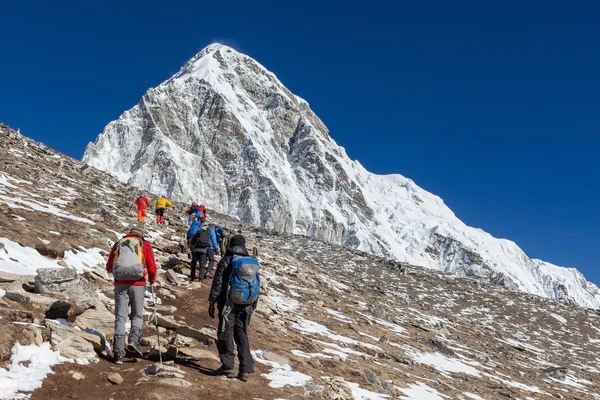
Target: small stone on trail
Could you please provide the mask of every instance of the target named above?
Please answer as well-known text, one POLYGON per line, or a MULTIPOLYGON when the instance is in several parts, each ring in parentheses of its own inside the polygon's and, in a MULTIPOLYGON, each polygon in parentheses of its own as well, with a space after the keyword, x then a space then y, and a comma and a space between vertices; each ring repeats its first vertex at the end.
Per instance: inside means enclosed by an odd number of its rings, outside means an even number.
POLYGON ((80 380, 85 379, 85 377, 82 373, 75 371, 70 371, 72 378, 76 380, 80 380))
POLYGON ((118 385, 122 384, 124 380, 123 380, 122 376, 118 373, 113 373, 109 375, 108 374, 107 380, 113 384, 118 385))

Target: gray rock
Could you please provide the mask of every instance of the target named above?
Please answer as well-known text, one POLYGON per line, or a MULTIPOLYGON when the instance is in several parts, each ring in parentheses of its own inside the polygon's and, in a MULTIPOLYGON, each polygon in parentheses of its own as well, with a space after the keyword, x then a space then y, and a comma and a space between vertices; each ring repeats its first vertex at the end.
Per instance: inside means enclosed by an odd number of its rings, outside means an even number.
POLYGON ((169 344, 176 346, 179 348, 184 347, 188 347, 192 346, 197 343, 196 339, 192 337, 188 337, 178 334, 172 338, 169 342, 169 344))
POLYGON ((182 325, 177 328, 176 333, 183 336, 190 337, 194 338, 201 341, 205 341, 210 340, 217 341, 217 334, 216 329, 207 327, 205 327, 198 329, 186 325, 182 325))
POLYGON ((183 379, 177 378, 167 378, 165 379, 161 379, 156 382, 162 384, 163 384, 171 386, 187 388, 187 387, 191 387, 193 385, 191 383, 183 379))
POLYGON ((85 309, 95 307, 98 302, 97 296, 90 286, 88 282, 79 277, 76 270, 69 268, 43 268, 37 270, 37 274, 35 278, 35 288, 38 293, 48 294, 57 293, 62 293, 75 301, 80 306, 85 309))
POLYGON ((115 385, 119 385, 123 383, 124 381, 124 380, 120 374, 115 372, 116 373, 112 373, 107 377, 108 381, 115 385))
POLYGON ((94 267, 91 272, 95 275, 98 276, 103 279, 109 281, 110 279, 110 277, 108 273, 105 269, 97 268, 99 267, 94 267))
POLYGON ((549 367, 551 368, 546 368, 541 370, 541 374, 560 380, 564 380, 566 377, 568 373, 568 369, 565 367, 549 367))
POLYGON ((106 338, 111 338, 114 334, 114 326, 115 318, 113 314, 109 311, 106 308, 102 303, 97 304, 95 309, 89 309, 75 319, 74 325, 78 326, 83 329, 88 328, 98 332, 106 338))
POLYGON ((165 274, 166 277, 169 282, 174 284, 178 284, 180 281, 179 277, 178 277, 176 272, 172 270, 168 270, 165 274))
POLYGON ((92 361, 98 358, 92 343, 78 334, 77 330, 59 325, 60 324, 51 324, 51 339, 50 339, 53 350, 58 351, 63 356, 75 360, 81 360, 92 361))
POLYGON ((172 316, 165 316, 158 314, 157 318, 158 322, 158 325, 169 329, 177 329, 182 326, 179 322, 175 321, 174 317, 172 316))
POLYGON ((180 357, 193 359, 200 360, 204 359, 209 360, 220 361, 219 357, 215 353, 205 349, 197 348, 180 348, 179 353, 180 357))

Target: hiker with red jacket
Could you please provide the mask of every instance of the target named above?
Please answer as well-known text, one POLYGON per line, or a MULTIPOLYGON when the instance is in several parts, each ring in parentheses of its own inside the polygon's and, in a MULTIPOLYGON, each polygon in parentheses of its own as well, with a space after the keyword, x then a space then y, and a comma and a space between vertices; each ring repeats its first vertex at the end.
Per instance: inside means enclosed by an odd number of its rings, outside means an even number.
POLYGON ((141 192, 139 196, 135 201, 136 207, 137 205, 137 217, 140 222, 145 222, 146 212, 147 207, 151 204, 148 198, 146 197, 144 192, 141 192))
POLYGON ((114 349, 114 362, 122 365, 125 354, 125 334, 128 315, 131 321, 131 327, 128 340, 127 350, 139 357, 143 357, 140 345, 143 321, 143 307, 146 288, 146 283, 154 284, 157 273, 153 249, 150 243, 143 239, 144 232, 142 228, 131 226, 127 234, 113 245, 106 266, 107 272, 112 273, 115 279, 114 284, 115 314, 114 349))
POLYGON ((202 215, 201 216, 201 217, 206 219, 206 211, 207 209, 202 203, 199 207, 199 209, 202 215))

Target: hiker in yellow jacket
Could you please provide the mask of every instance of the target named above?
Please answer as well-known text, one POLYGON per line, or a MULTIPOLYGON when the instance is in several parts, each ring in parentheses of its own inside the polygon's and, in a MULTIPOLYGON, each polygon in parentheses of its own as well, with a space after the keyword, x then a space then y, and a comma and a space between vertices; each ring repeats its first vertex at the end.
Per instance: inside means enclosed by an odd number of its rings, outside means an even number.
POLYGON ((164 216, 165 208, 168 207, 174 207, 172 203, 163 195, 163 196, 156 201, 155 206, 156 219, 157 223, 161 223, 164 224, 164 216))

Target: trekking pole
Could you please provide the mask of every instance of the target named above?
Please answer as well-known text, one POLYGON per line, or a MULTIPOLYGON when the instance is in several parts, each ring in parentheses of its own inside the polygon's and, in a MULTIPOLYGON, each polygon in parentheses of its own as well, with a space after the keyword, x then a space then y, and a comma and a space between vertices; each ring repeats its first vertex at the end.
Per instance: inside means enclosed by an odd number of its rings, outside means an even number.
POLYGON ((151 289, 153 301, 154 313, 155 324, 156 330, 157 340, 157 344, 159 355, 160 364, 162 365, 162 353, 160 349, 160 338, 158 326, 157 312, 156 307, 156 298, 154 288, 154 284, 151 284, 151 289))

